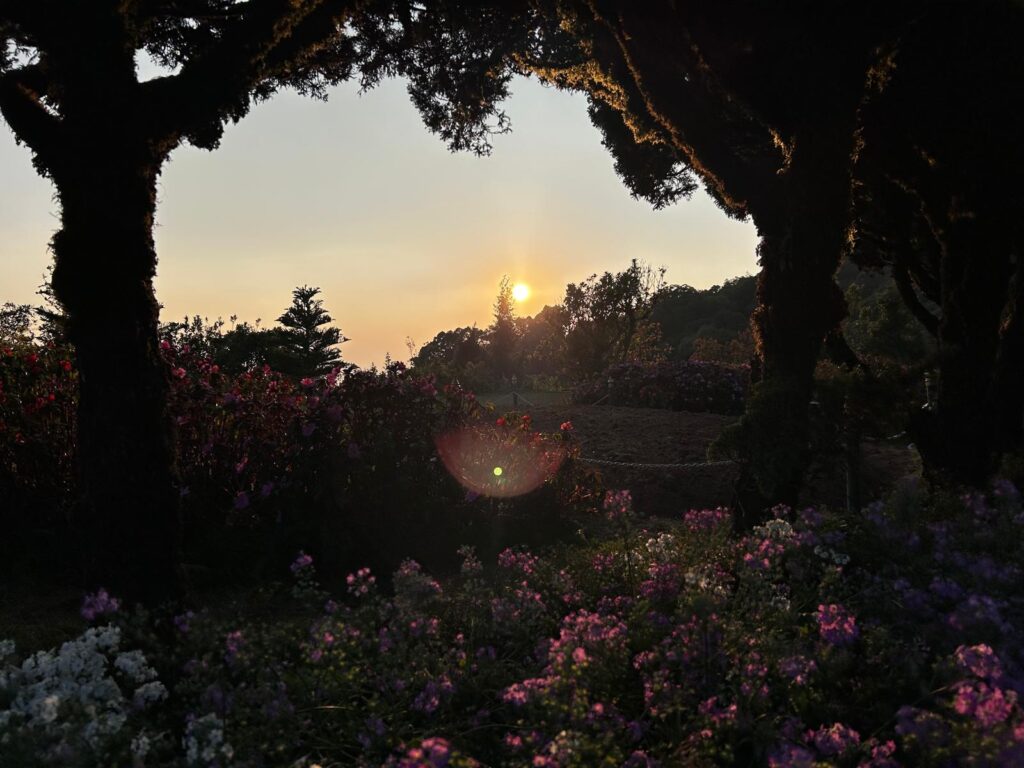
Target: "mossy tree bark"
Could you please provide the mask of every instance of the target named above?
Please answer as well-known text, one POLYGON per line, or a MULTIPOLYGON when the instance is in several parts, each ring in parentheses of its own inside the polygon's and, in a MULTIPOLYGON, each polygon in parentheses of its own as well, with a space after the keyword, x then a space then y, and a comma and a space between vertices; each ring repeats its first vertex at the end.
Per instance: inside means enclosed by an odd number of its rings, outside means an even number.
POLYGON ((832 134, 815 131, 798 136, 780 189, 781 210, 772 210, 763 205, 753 213, 762 236, 758 252, 762 269, 758 281, 758 304, 752 318, 757 357, 752 394, 737 435, 744 464, 737 487, 737 527, 746 528, 763 518, 765 507, 779 502, 795 506, 809 458, 809 406, 812 396, 814 371, 824 342, 846 315, 846 304, 833 278, 846 248, 850 217, 850 134, 841 129, 832 134))
POLYGON ((156 263, 153 230, 158 172, 175 140, 158 139, 135 70, 135 48, 121 14, 84 8, 64 22, 77 28, 78 35, 66 35, 63 45, 54 45, 46 58, 47 76, 63 84, 60 121, 53 119, 48 128, 56 140, 37 146, 36 159, 57 186, 62 226, 51 242, 54 255, 53 290, 68 314, 67 333, 76 351, 80 387, 77 432, 81 498, 75 532, 82 545, 87 587, 103 586, 126 598, 153 601, 178 595, 179 498, 173 423, 167 408, 168 373, 159 353, 157 331, 160 310, 153 291, 156 263))

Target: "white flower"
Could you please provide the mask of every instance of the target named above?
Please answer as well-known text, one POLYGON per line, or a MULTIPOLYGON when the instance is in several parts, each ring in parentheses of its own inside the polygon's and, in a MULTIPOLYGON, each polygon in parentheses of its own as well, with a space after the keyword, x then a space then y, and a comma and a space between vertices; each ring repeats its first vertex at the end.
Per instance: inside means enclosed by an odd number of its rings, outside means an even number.
POLYGON ((156 677, 156 672, 149 666, 143 653, 137 649, 132 651, 123 652, 118 655, 114 663, 115 667, 136 682, 142 683, 151 680, 156 677))
POLYGON ((143 731, 133 737, 130 747, 133 757, 140 759, 145 757, 149 752, 151 745, 148 735, 143 731))
POLYGON ((757 536, 778 541, 784 541, 793 538, 796 534, 790 523, 785 520, 777 518, 766 522, 762 525, 754 527, 753 532, 757 536))
MULTIPOLYGON (((54 755, 66 750, 77 750, 86 745, 98 750, 105 739, 121 730, 127 721, 129 703, 113 675, 115 670, 141 685, 134 692, 143 705, 165 698, 167 693, 141 651, 118 652, 121 637, 120 630, 112 626, 89 628, 80 636, 61 645, 58 650, 40 651, 25 659, 19 667, 10 666, 4 673, 2 682, 10 697, 6 709, 0 709, 0 722, 9 736, 12 729, 30 730, 43 753, 54 755)), ((14 648, 5 642, 3 649, 14 648)))
POLYGON ((150 681, 137 688, 134 693, 133 698, 133 702, 137 707, 144 708, 157 701, 163 700, 168 694, 166 687, 159 681, 150 681))
POLYGON ((211 713, 200 718, 189 721, 186 727, 186 733, 182 740, 182 745, 185 751, 187 765, 198 765, 202 763, 209 763, 222 756, 226 761, 230 761, 234 754, 232 746, 224 740, 223 722, 215 714, 211 713))
POLYGON ((34 714, 42 723, 50 723, 56 720, 59 711, 60 703, 60 697, 57 695, 50 695, 37 701, 34 714))
POLYGON ((841 566, 847 564, 850 560, 849 556, 838 552, 822 545, 815 546, 814 552, 818 557, 824 560, 841 566))

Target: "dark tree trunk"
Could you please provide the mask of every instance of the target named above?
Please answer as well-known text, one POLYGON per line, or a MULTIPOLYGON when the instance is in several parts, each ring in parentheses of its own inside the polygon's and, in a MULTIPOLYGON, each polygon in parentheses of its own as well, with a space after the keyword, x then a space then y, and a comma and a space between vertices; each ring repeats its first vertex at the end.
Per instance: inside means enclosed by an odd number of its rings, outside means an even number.
POLYGON ((779 195, 781 210, 753 209, 754 217, 762 236, 759 252, 762 269, 758 282, 758 305, 751 318, 757 350, 757 377, 739 435, 744 463, 736 490, 736 526, 742 530, 762 519, 766 507, 779 502, 795 506, 809 458, 809 408, 813 386, 813 376, 823 341, 845 316, 847 307, 833 279, 846 247, 850 213, 850 133, 839 126, 834 132, 817 131, 798 138, 779 195))
POLYGON ((158 162, 143 145, 135 152, 122 145, 101 151, 110 137, 91 137, 91 153, 79 155, 74 167, 58 179, 63 228, 53 238, 55 294, 69 312, 68 335, 76 349, 80 378, 78 452, 83 496, 78 519, 89 587, 103 586, 129 598, 156 601, 176 595, 178 587, 179 500, 172 421, 167 410, 168 374, 159 353, 157 331, 159 307, 152 292, 156 261, 152 232, 158 162))
POLYGON ((970 214, 954 218, 940 233, 942 252, 942 318, 938 328, 939 356, 939 379, 937 396, 932 410, 916 415, 912 428, 927 471, 935 481, 979 485, 985 483, 997 467, 1001 453, 1020 446, 1024 368, 1022 364, 1019 274, 1015 276, 1007 255, 1012 250, 1005 233, 1009 228, 988 220, 984 215, 970 214))

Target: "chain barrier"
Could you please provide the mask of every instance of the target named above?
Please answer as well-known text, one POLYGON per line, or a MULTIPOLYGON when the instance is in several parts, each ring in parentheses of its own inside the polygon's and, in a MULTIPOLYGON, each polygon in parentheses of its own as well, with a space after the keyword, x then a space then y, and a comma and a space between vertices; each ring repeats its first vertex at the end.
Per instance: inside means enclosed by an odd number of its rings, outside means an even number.
MULTIPOLYGON (((640 462, 627 462, 587 457, 580 457, 576 460, 584 463, 602 466, 658 470, 697 469, 695 468, 725 466, 735 464, 735 460, 725 460, 701 462, 666 463, 640 462)), ((514 406, 518 407, 520 401, 531 407, 537 407, 516 391, 500 395, 512 400, 514 406)), ((595 403, 590 404, 595 405, 606 399, 607 394, 595 403)))

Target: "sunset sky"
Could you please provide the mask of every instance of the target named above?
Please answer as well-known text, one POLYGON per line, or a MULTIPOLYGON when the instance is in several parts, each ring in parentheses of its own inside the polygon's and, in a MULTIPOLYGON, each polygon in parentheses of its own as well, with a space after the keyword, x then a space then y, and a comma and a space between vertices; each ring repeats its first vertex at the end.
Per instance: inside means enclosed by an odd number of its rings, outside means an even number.
MULTIPOLYGON (((161 179, 156 240, 160 259, 157 290, 165 321, 191 314, 271 323, 289 303, 292 288, 303 283, 322 287, 325 305, 350 341, 341 348, 345 359, 366 366, 384 358, 407 359, 406 338, 421 346, 441 330, 474 323, 486 327, 501 276, 530 285, 532 293, 518 311, 526 316, 561 300, 565 285, 597 272, 622 270, 633 257, 668 269, 667 281, 704 287, 756 271, 754 226, 728 219, 702 192, 662 212, 631 198, 613 171, 613 162, 587 118, 585 99, 522 80, 505 108, 513 120, 513 134, 495 138, 493 156, 453 155, 423 127, 399 80, 359 96, 354 85, 338 87, 327 104, 284 93, 255 108, 243 122, 228 128, 220 149, 211 153, 184 146, 174 153, 161 179)), ((49 261, 47 242, 59 224, 51 186, 35 174, 27 149, 16 145, 8 128, 0 122, 0 301, 33 302, 49 261)))

